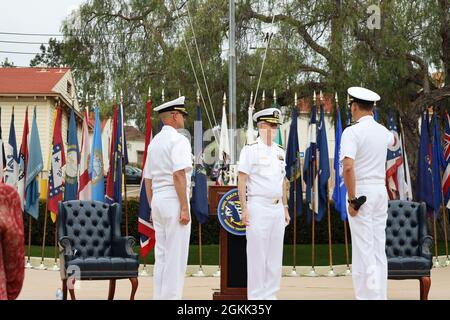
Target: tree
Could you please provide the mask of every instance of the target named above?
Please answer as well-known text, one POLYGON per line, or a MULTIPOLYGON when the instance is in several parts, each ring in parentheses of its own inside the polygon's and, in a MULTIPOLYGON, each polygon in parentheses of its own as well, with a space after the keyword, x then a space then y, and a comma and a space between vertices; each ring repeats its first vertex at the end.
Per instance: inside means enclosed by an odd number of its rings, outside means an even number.
POLYGON ((44 65, 48 67, 62 67, 65 65, 63 51, 64 43, 55 39, 56 38, 50 38, 47 46, 41 43, 40 49, 41 53, 38 53, 30 62, 30 66, 33 67, 41 65, 44 65))
MULTIPOLYGON (((237 69, 237 106, 239 111, 246 111, 251 90, 256 90, 266 45, 270 44, 260 83, 260 90, 264 89, 270 94, 275 87, 281 105, 292 105, 294 92, 298 91, 302 97, 312 97, 312 90, 321 90, 338 93, 341 104, 346 101, 346 88, 353 85, 364 85, 380 93, 382 100, 378 107, 384 110, 394 109, 401 115, 408 145, 418 145, 417 119, 425 108, 432 105, 441 113, 449 109, 450 83, 450 0, 421 1, 417 0, 380 1, 377 7, 367 0, 277 1, 238 0, 236 13, 237 69), (377 14, 380 9, 380 28, 369 28, 368 24, 377 14), (434 72, 440 72, 445 80, 440 87, 432 77, 434 72)), ((210 115, 212 127, 220 116, 223 92, 227 92, 228 84, 227 56, 228 6, 226 1, 214 0, 184 0, 170 1, 155 0, 117 1, 110 0, 100 1, 90 0, 81 5, 78 11, 67 18, 62 28, 64 35, 64 60, 73 69, 83 96, 96 93, 100 100, 109 100, 122 89, 125 94, 126 117, 135 118, 141 130, 145 121, 144 108, 148 86, 152 85, 154 102, 160 104, 162 87, 166 89, 166 99, 175 98, 179 91, 187 97, 189 107, 194 104, 198 80, 209 109, 209 99, 206 93, 196 48, 197 44, 208 85, 213 111, 210 115), (197 75, 195 80, 188 51, 197 75)), ((417 165, 417 147, 408 149, 413 176, 417 165)), ((244 125, 246 116, 238 116, 238 125, 244 125)), ((260 107, 260 91, 256 107, 260 107)))
POLYGON ((5 59, 3 62, 2 61, 0 65, 2 68, 6 68, 15 67, 14 63, 8 60, 10 59, 6 58, 5 59))

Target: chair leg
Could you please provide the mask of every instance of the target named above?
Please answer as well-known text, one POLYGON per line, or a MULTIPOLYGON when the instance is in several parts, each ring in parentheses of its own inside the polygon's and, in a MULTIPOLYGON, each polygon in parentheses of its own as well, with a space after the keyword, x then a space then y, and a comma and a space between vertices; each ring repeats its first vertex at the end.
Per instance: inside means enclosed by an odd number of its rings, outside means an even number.
POLYGON ((131 293, 130 300, 134 300, 136 291, 137 291, 138 285, 138 281, 137 277, 135 278, 129 278, 129 281, 130 279, 132 285, 132 289, 131 293))
POLYGON ((108 300, 113 300, 114 298, 115 291, 116 285, 116 279, 110 279, 109 288, 108 300))
POLYGON ((430 289, 431 283, 431 279, 428 275, 428 277, 424 277, 420 278, 420 300, 428 300, 428 294, 430 289))
POLYGON ((75 291, 75 280, 76 282, 75 278, 69 278, 70 283, 68 284, 70 284, 69 288, 69 292, 71 297, 71 300, 76 300, 75 291))
POLYGON ((62 280, 62 286, 63 300, 67 300, 67 279, 63 279, 65 280, 62 280))

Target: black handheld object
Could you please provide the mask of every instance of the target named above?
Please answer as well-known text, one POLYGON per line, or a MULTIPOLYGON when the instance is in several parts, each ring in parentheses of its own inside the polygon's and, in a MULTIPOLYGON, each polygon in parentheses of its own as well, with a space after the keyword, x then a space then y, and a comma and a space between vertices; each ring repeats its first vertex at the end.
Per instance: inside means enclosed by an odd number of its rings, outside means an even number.
POLYGON ((357 212, 361 206, 365 203, 367 199, 366 196, 361 196, 352 200, 349 200, 350 204, 352 204, 353 207, 357 212))

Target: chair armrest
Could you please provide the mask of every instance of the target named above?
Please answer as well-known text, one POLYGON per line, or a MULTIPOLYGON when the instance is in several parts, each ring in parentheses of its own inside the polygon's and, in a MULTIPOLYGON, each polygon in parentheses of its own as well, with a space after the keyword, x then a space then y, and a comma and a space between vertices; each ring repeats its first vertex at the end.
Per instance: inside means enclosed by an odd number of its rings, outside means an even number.
POLYGON ((432 256, 431 247, 433 244, 433 239, 431 236, 427 235, 421 239, 420 245, 421 255, 422 256, 430 260, 432 259, 432 256))
POLYGON ((134 251, 133 248, 136 242, 135 238, 131 236, 127 236, 129 237, 117 237, 113 239, 112 244, 112 251, 114 256, 123 257, 137 257, 137 255, 134 251))

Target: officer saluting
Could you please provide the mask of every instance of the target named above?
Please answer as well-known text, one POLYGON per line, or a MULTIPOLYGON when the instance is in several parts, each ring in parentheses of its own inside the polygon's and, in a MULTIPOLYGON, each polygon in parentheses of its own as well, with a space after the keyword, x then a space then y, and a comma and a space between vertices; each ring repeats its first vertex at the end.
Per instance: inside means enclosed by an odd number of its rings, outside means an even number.
POLYGON ((154 299, 181 299, 187 263, 191 228, 190 209, 188 200, 191 180, 192 164, 191 146, 189 140, 176 130, 184 127, 184 118, 187 114, 184 104, 185 97, 180 97, 174 100, 163 104, 154 109, 158 113, 164 125, 162 129, 152 140, 148 148, 147 160, 144 170, 144 175, 148 199, 151 207, 156 240, 155 251, 154 280, 154 299))
POLYGON ((352 241, 352 276, 355 295, 356 299, 387 299, 387 260, 385 250, 385 230, 387 217, 388 197, 385 182, 387 148, 394 144, 394 137, 392 133, 374 120, 373 115, 374 102, 380 100, 380 96, 374 92, 360 87, 352 87, 347 90, 351 100, 350 104, 352 116, 356 123, 344 130, 341 141, 340 159, 343 165, 343 175, 347 191, 349 219, 352 241))
POLYGON ((284 232, 285 226, 289 224, 290 218, 287 208, 285 181, 285 151, 273 142, 280 124, 280 110, 276 108, 270 108, 257 112, 252 118, 258 123, 259 137, 255 143, 244 146, 240 154, 238 169, 238 185, 239 195, 242 211, 242 222, 246 225, 247 249, 247 270, 248 280, 247 287, 249 300, 258 299, 276 299, 276 295, 280 287, 282 268, 282 260, 284 232))

